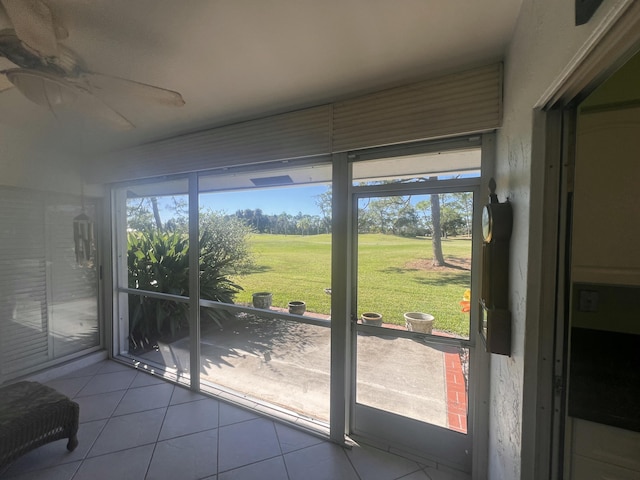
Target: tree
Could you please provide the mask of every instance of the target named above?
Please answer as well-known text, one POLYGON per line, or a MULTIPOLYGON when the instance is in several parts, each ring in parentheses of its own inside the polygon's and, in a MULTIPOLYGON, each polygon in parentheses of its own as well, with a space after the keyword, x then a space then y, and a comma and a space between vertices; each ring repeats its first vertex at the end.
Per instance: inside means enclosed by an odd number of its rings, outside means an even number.
POLYGON ((315 197, 315 203, 322 212, 322 220, 326 233, 331 233, 332 203, 332 192, 331 187, 327 187, 327 191, 315 197))
POLYGON ((154 196, 149 198, 152 205, 152 208, 155 221, 156 227, 158 231, 162 231, 163 227, 160 215, 159 213, 157 197, 154 196))
POLYGON ((222 273, 226 275, 241 275, 250 271, 254 265, 254 260, 248 243, 248 239, 252 232, 252 228, 241 220, 234 216, 226 216, 221 212, 217 212, 210 209, 206 209, 200 212, 199 228, 200 232, 200 255, 209 258, 210 262, 224 266, 222 273))
POLYGON ((473 194, 470 192, 462 192, 454 194, 456 199, 456 204, 463 218, 466 232, 464 233, 467 235, 471 235, 472 226, 473 208, 473 194))
POLYGON ((394 233, 401 236, 412 237, 417 235, 419 230, 419 219, 415 208, 408 202, 400 208, 398 215, 394 223, 394 233))
POLYGON ((446 238, 450 235, 458 235, 463 231, 466 226, 465 220, 461 211, 461 205, 457 196, 457 194, 442 194, 440 197, 440 218, 441 222, 442 236, 446 238))
POLYGON ((415 217, 415 212, 410 204, 410 197, 404 197, 390 196, 369 200, 366 204, 359 206, 359 227, 363 227, 360 232, 369 231, 383 233, 399 234, 415 217))
POLYGON ((310 216, 306 215, 307 216, 303 216, 297 220, 296 225, 296 226, 300 231, 302 235, 306 235, 311 227, 311 223, 310 216))
POLYGON ((254 224, 253 226, 255 230, 261 233, 263 232, 267 222, 265 222, 265 218, 261 209, 260 210, 259 208, 255 210, 253 218, 254 218, 254 224))
POLYGON ((141 198, 127 199, 127 228, 130 230, 144 230, 151 231, 155 226, 154 219, 149 199, 146 197, 141 198))
POLYGON ((445 262, 442 250, 442 238, 441 221, 440 200, 438 194, 432 194, 430 199, 431 201, 431 217, 433 226, 432 239, 432 249, 433 253, 432 264, 434 266, 444 266, 445 262))
POLYGON ((431 200, 422 200, 415 205, 416 212, 422 215, 420 219, 420 223, 422 228, 426 231, 426 234, 433 234, 433 228, 431 214, 431 200))
POLYGON ((178 196, 160 197, 155 196, 134 198, 127 199, 127 226, 128 230, 147 231, 154 229, 158 231, 162 231, 166 230, 171 231, 188 231, 188 203, 185 195, 179 195, 178 196), (160 214, 171 215, 169 219, 163 223, 160 214))
POLYGON ((375 232, 377 223, 376 222, 375 216, 368 207, 370 203, 370 199, 364 199, 360 201, 364 202, 358 206, 358 233, 368 233, 375 232))
POLYGON ((287 235, 289 233, 289 227, 292 222, 292 216, 286 213, 287 212, 283 212, 277 216, 276 229, 276 233, 287 235))

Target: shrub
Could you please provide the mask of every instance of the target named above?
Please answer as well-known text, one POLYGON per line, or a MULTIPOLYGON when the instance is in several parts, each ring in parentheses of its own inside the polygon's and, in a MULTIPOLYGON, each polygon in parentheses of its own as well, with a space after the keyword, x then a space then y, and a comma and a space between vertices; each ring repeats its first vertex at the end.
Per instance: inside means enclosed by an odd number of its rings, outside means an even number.
MULTIPOLYGON (((189 297, 189 245, 188 236, 184 231, 160 232, 154 229, 128 232, 128 287, 137 289, 189 297)), ((245 240, 248 231, 245 226, 222 221, 211 213, 201 226, 199 263, 200 267, 200 287, 199 298, 226 303, 233 303, 235 296, 243 288, 230 280, 230 274, 239 273, 250 266, 251 262, 245 240)), ((169 336, 175 337, 182 332, 188 332, 189 312, 187 303, 134 295, 129 295, 129 335, 134 348, 142 342, 149 343, 151 339, 169 336)), ((218 322, 224 315, 222 310, 203 308, 201 312, 202 323, 209 321, 218 322)))
MULTIPOLYGON (((184 296, 188 294, 188 250, 188 236, 178 233, 160 233, 153 231, 136 231, 128 233, 128 282, 129 288, 184 296)), ((130 339, 134 342, 158 337, 169 334, 173 336, 179 331, 188 328, 188 304, 142 296, 129 295, 129 329, 130 339)))

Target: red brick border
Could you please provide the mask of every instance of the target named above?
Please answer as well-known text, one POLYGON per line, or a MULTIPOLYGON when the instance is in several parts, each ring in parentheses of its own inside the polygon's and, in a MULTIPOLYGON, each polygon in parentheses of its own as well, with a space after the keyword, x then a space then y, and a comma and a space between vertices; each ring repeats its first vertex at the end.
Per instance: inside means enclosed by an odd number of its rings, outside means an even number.
POLYGON ((467 396, 466 385, 459 354, 457 348, 451 348, 451 351, 445 351, 444 355, 445 369, 445 380, 447 400, 447 405, 448 427, 452 430, 467 434, 467 396))

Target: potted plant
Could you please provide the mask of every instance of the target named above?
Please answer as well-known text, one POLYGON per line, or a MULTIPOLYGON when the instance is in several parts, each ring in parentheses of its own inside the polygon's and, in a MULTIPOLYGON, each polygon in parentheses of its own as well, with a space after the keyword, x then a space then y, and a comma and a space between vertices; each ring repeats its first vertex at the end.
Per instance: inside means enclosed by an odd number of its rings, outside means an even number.
POLYGON ((265 309, 270 309, 272 302, 272 292, 257 292, 252 295, 253 306, 256 308, 265 309))
POLYGON ((288 310, 290 314, 293 314, 302 315, 305 313, 306 309, 306 303, 303 301, 290 301, 288 304, 288 310))
POLYGON ((362 323, 366 325, 378 326, 382 326, 382 316, 380 313, 372 312, 366 312, 361 314, 361 319, 362 323))
POLYGON ((418 332, 423 333, 431 334, 433 326, 434 321, 434 317, 433 315, 420 312, 408 312, 404 314, 405 324, 408 331, 418 332))

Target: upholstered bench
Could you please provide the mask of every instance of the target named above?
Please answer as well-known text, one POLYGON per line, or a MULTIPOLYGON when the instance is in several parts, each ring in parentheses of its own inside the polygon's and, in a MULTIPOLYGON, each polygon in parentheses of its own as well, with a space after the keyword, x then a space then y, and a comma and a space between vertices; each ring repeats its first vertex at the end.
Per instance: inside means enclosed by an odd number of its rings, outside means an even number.
POLYGON ((24 381, 9 385, 0 387, 0 469, 21 455, 46 443, 61 439, 68 438, 67 449, 72 452, 78 444, 77 435, 79 420, 79 405, 50 387, 34 382, 24 381))

